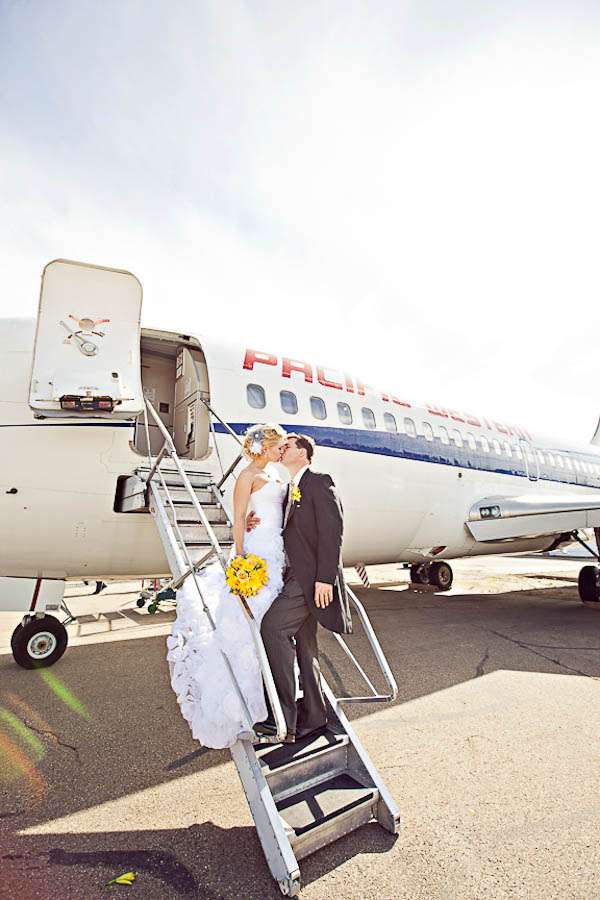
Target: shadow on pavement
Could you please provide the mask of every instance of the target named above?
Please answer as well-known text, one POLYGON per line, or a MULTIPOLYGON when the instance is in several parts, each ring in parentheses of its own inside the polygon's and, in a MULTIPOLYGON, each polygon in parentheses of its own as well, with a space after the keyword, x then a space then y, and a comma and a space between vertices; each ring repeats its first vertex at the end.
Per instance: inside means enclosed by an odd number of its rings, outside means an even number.
MULTIPOLYGON (((176 829, 162 823, 165 814, 159 803, 151 811, 157 829, 134 830, 130 817, 130 795, 149 789, 176 787, 178 780, 230 763, 230 753, 198 747, 182 718, 168 681, 164 636, 73 646, 51 670, 27 671, 16 666, 10 656, 0 657, 0 867, 9 898, 86 898, 99 896, 98 888, 123 871, 143 873, 127 892, 130 897, 262 898, 280 895, 268 872, 254 829, 248 825, 223 828, 213 823, 202 794, 202 777, 191 783, 199 795, 190 802, 199 823, 176 829), (119 812, 112 830, 81 827, 52 834, 52 821, 111 802, 119 812), (49 822, 48 834, 19 834, 25 829, 49 822)), ((419 595, 410 591, 370 589, 359 592, 399 683, 399 704, 500 669, 600 676, 600 616, 578 604, 574 586, 492 595, 419 595)), ((360 829, 302 862, 303 883, 314 881, 359 853, 386 853, 395 839, 375 825, 360 829)), ((364 693, 364 687, 333 640, 322 635, 323 669, 335 691, 364 693)), ((232 767, 221 778, 224 794, 210 803, 240 803, 241 790, 232 767)), ((367 641, 360 631, 348 641, 361 662, 367 658, 367 641)), ((349 716, 355 719, 381 708, 372 704, 349 707, 349 716)), ((373 664, 364 665, 379 687, 384 688, 373 664)), ((178 811, 169 810, 171 824, 178 811)))

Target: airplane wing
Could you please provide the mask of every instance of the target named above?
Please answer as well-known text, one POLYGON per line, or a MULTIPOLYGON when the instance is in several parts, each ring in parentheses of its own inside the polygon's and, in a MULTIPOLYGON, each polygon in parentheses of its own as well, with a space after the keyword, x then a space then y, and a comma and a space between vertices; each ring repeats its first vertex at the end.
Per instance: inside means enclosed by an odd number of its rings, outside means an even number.
POLYGON ((490 496, 475 503, 471 508, 465 524, 477 542, 496 542, 564 533, 586 528, 600 527, 600 491, 557 495, 534 493, 511 497, 503 496, 490 496))

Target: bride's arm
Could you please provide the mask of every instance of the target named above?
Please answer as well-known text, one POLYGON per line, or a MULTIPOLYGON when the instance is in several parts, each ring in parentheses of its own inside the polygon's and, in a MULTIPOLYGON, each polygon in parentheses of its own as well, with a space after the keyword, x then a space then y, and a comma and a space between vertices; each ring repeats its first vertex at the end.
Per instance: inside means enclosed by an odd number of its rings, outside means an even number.
POLYGON ((235 546, 236 555, 242 555, 244 552, 244 537, 246 526, 246 514, 250 498, 254 475, 246 470, 243 470, 240 474, 235 485, 233 497, 233 511, 234 515, 233 528, 233 535, 235 546))

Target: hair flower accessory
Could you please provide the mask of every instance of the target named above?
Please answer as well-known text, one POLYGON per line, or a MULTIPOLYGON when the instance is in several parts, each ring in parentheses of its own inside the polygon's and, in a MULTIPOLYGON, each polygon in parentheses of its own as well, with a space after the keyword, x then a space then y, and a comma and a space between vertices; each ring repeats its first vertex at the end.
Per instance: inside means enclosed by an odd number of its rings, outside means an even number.
POLYGON ((263 429, 258 429, 253 432, 253 438, 252 443, 250 447, 251 452, 257 455, 261 453, 263 448, 264 437, 265 437, 263 429))

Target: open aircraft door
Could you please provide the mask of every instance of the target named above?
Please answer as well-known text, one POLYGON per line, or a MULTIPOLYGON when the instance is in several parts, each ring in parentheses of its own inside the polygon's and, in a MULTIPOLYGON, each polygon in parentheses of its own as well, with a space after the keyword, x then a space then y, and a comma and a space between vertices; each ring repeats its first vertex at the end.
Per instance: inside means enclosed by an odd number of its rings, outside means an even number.
POLYGON ((30 389, 29 405, 40 415, 80 415, 130 419, 142 411, 143 401, 140 366, 140 324, 142 289, 138 280, 129 272, 89 265, 67 260, 57 260, 48 264, 43 271, 30 389))
POLYGON ((207 455, 209 448, 209 413, 203 400, 209 401, 209 386, 207 365, 202 352, 184 347, 179 347, 176 362, 174 436, 177 453, 182 457, 192 459, 201 459, 207 455))

